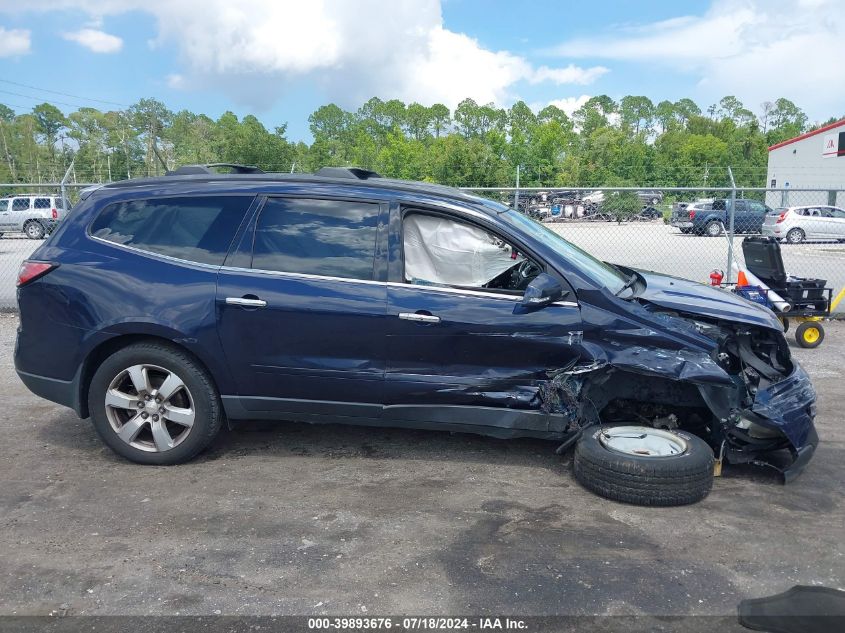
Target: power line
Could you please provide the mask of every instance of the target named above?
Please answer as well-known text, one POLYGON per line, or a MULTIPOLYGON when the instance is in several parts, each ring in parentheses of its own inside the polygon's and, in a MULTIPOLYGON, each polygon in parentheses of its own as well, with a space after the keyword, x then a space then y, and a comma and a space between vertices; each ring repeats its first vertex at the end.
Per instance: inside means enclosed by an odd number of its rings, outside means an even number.
MULTIPOLYGON (((28 95, 11 91, 4 90, 0 89, 0 93, 11 95, 28 99, 38 102, 47 102, 40 98, 28 95)), ((92 106, 81 104, 74 104, 61 101, 55 99, 51 99, 50 103, 61 104, 69 107, 78 108, 92 107, 92 106)))
MULTIPOLYGON (((130 104, 110 101, 76 95, 69 93, 43 88, 37 87, 0 78, 0 82, 34 90, 51 93, 82 100, 96 102, 106 104, 115 105, 123 107, 130 107, 130 104)), ((71 104, 63 104, 67 106, 71 104)))

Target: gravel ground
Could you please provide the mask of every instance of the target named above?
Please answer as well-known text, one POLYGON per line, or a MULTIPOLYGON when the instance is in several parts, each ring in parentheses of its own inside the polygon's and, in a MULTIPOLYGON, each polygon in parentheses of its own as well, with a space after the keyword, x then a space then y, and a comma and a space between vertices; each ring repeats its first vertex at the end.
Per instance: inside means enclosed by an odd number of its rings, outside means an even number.
POLYGON ((0 387, 4 393, 0 424, 5 455, 0 464, 0 614, 390 614, 733 614, 740 599, 778 593, 797 583, 842 586, 845 575, 843 499, 845 440, 839 398, 845 395, 840 366, 845 348, 845 323, 829 324, 827 341, 818 350, 793 350, 813 378, 819 394, 817 425, 823 442, 805 473, 790 486, 780 486, 770 474, 756 468, 728 469, 705 502, 684 508, 650 509, 623 505, 592 496, 572 479, 570 457, 556 457, 553 443, 529 440, 508 441, 442 433, 295 424, 249 425, 225 434, 207 455, 180 467, 141 467, 122 461, 101 445, 86 420, 30 394, 15 376, 12 361, 16 316, 0 317, 0 387))

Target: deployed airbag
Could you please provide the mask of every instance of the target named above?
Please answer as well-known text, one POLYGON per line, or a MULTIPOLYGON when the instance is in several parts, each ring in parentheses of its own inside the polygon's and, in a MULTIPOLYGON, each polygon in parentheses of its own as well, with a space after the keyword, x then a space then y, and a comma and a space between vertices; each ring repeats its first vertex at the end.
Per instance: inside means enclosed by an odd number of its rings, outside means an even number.
POLYGON ((440 284, 454 286, 481 287, 525 259, 510 246, 485 230, 470 225, 432 216, 414 214, 405 217, 403 225, 405 265, 405 277, 408 282, 440 284))

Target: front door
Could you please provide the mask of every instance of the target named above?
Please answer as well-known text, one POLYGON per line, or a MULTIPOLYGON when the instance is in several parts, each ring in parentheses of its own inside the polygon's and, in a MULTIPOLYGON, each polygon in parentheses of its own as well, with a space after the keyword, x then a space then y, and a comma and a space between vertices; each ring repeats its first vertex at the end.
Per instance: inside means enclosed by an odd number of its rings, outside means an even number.
POLYGON ((556 304, 534 312, 520 313, 518 307, 525 285, 544 268, 542 264, 521 253, 502 238, 477 225, 444 216, 430 216, 420 212, 392 210, 403 217, 401 222, 392 222, 390 254, 402 253, 401 261, 391 261, 391 282, 388 293, 386 396, 391 418, 440 423, 454 429, 462 425, 491 427, 486 432, 526 430, 548 432, 560 432, 561 420, 540 412, 546 405, 541 390, 555 370, 568 366, 577 359, 581 332, 580 310, 571 293, 556 304), (418 218, 434 218, 433 222, 422 221, 422 230, 418 218))
POLYGON ((246 260, 239 260, 237 268, 227 265, 220 270, 217 294, 220 338, 237 384, 241 406, 249 411, 314 412, 346 416, 377 415, 381 408, 384 367, 384 335, 387 283, 374 279, 374 254, 378 237, 381 208, 377 202, 363 201, 270 197, 262 207, 245 242, 252 245, 246 260))

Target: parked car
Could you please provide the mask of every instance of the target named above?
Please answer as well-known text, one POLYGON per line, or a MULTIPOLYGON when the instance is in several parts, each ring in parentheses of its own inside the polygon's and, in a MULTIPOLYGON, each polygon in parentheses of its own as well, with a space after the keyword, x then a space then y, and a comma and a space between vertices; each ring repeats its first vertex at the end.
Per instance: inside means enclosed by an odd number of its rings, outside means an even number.
POLYGON ((643 190, 637 192, 638 197, 642 200, 644 204, 654 207, 663 201, 664 197, 663 192, 654 190, 643 190))
POLYGON ((597 206, 602 204, 605 198, 605 192, 598 190, 597 191, 587 192, 581 196, 581 200, 584 205, 597 206))
POLYGON ((0 237, 7 233, 23 233, 31 239, 42 239, 52 231, 65 214, 61 196, 38 194, 26 194, 0 198, 0 237))
POLYGON ((365 170, 325 168, 314 174, 202 173, 194 166, 165 176, 112 183, 94 190, 20 268, 17 293, 21 319, 13 358, 18 375, 34 394, 69 407, 92 423, 102 440, 121 456, 142 464, 176 464, 190 459, 212 443, 225 420, 261 419, 419 428, 555 440, 561 451, 575 444, 574 474, 586 487, 614 499, 656 505, 689 503, 705 497, 713 483, 714 451, 729 464, 769 461, 789 480, 801 472, 816 448, 814 392, 807 374, 791 356, 780 322, 768 308, 700 283, 600 261, 545 226, 502 204, 447 187, 387 179, 365 170))
POLYGON ((791 243, 800 243, 808 239, 831 240, 845 240, 845 210, 833 206, 809 205, 780 208, 767 215, 762 227, 762 235, 769 236, 791 243))
MULTIPOLYGON (((680 229, 682 233, 692 233, 714 237, 720 236, 729 225, 729 212, 731 200, 727 199, 717 199, 710 202, 696 202, 687 205, 685 209, 674 212, 669 224, 680 229)), ((734 216, 734 233, 760 233, 766 214, 772 212, 771 208, 759 201, 742 199, 736 201, 736 208, 734 216)))

